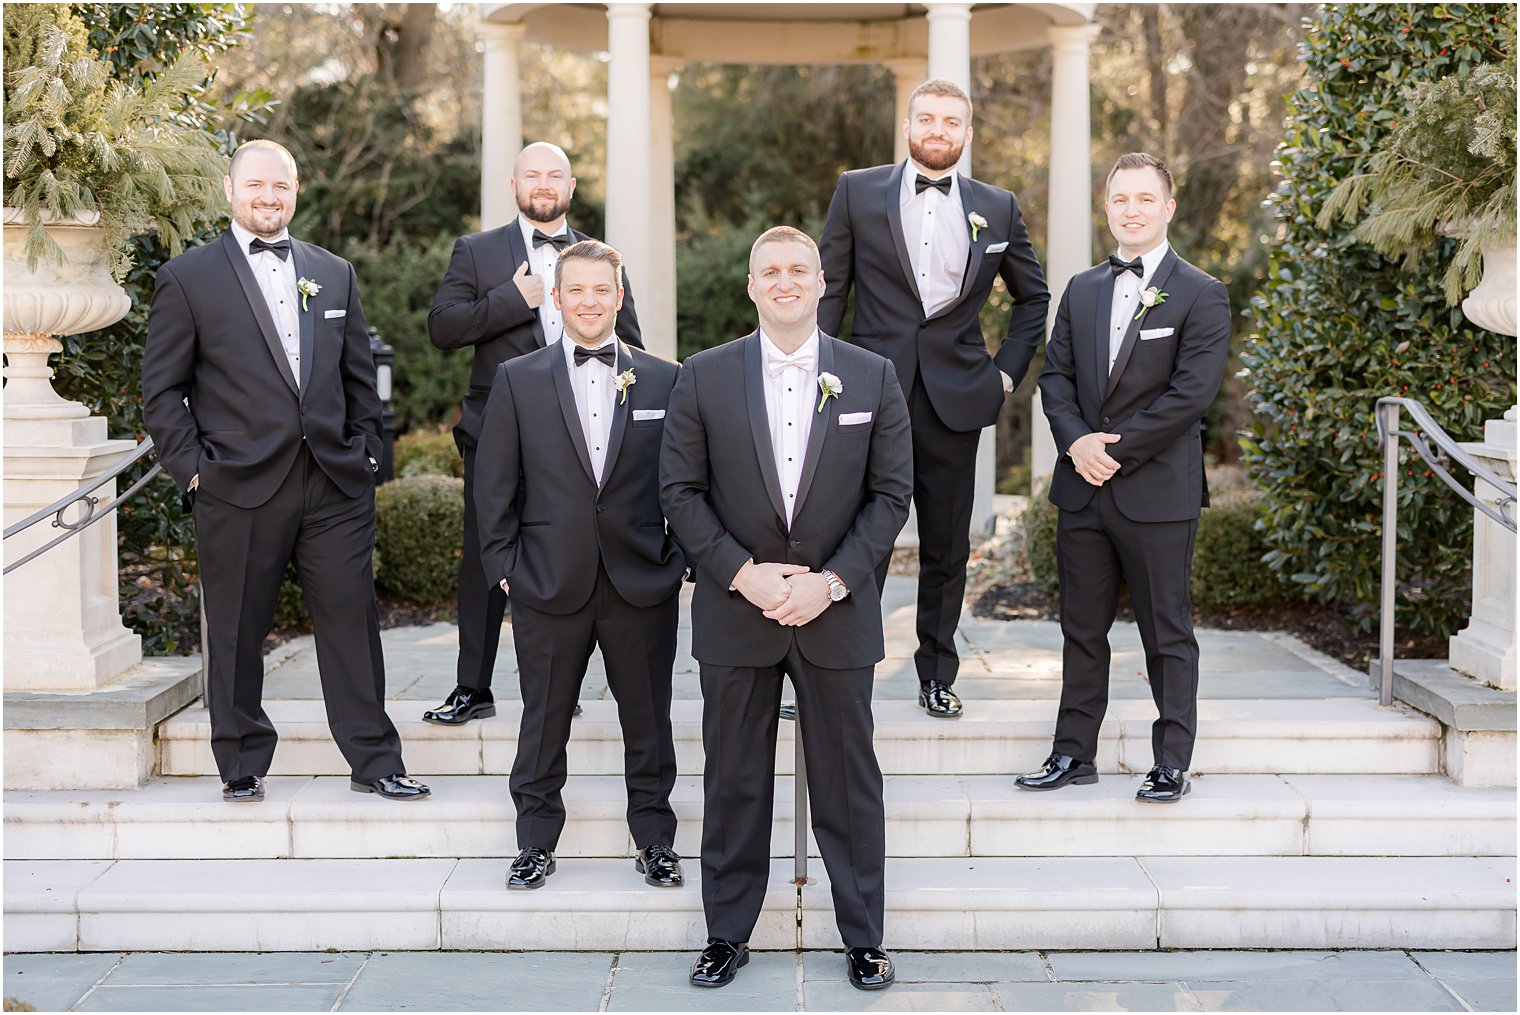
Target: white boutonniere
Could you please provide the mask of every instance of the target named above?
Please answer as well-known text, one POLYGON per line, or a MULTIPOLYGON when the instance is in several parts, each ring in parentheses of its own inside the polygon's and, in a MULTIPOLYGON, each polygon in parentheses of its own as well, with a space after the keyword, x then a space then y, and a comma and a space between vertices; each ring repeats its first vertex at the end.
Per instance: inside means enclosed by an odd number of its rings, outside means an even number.
POLYGON ((842 381, 835 375, 824 371, 818 378, 817 382, 821 393, 817 411, 821 414, 828 399, 839 396, 843 391, 842 381))
POLYGON ((970 212, 967 217, 972 229, 972 242, 976 242, 979 230, 988 226, 988 222, 983 216, 976 212, 970 212))
POLYGON ((619 404, 626 404, 628 389, 638 381, 633 367, 614 377, 615 388, 620 395, 619 404))
POLYGON ((1169 294, 1161 291, 1157 287, 1153 286, 1142 291, 1140 295, 1141 308, 1132 320, 1138 321, 1148 309, 1165 302, 1169 294))
POLYGON ((318 294, 323 287, 315 281, 305 277, 300 277, 295 285, 302 299, 302 312, 308 311, 308 299, 318 294))

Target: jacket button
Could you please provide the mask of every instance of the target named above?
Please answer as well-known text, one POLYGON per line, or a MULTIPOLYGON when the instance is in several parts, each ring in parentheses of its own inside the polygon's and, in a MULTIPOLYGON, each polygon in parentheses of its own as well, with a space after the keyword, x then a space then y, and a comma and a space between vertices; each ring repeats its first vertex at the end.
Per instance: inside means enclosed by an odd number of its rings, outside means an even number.
POLYGON ((1111 422, 1111 418, 1108 416, 1103 416, 1103 424, 1108 424, 1111 422))
POLYGON ((605 506, 601 504, 596 504, 596 513, 600 514, 605 511, 605 506))
POLYGON ((792 540, 789 545, 794 548, 800 547, 802 541, 798 540, 792 540))

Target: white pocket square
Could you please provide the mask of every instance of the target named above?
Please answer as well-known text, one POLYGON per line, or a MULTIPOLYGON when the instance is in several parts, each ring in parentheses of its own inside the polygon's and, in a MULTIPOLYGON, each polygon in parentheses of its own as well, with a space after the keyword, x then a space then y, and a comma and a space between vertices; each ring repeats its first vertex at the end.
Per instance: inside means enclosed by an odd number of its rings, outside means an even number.
POLYGON ((324 319, 329 319, 342 318, 346 316, 346 309, 339 309, 335 310, 328 310, 324 311, 324 319))
POLYGON ((868 411, 841 414, 838 418, 838 424, 841 426, 849 426, 858 425, 870 422, 874 415, 868 411))
POLYGON ((1175 329, 1171 327, 1166 328, 1146 329, 1140 329, 1139 334, 1140 341, 1150 340, 1168 337, 1174 334, 1175 329))
POLYGON ((1008 241, 1002 241, 988 246, 985 251, 986 254, 995 254, 1004 251, 1009 246, 1008 241))
POLYGON ((662 409, 635 409, 632 414, 635 421, 659 419, 665 418, 666 410, 662 409))

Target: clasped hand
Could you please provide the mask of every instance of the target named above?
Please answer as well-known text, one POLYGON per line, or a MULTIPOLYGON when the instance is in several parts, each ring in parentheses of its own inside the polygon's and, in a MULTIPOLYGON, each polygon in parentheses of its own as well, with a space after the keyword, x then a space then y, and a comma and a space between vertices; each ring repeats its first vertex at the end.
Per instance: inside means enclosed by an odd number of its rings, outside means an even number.
POLYGON ((802 626, 814 619, 830 605, 827 583, 821 573, 813 573, 804 565, 776 563, 757 564, 749 560, 735 576, 732 584, 747 600, 760 609, 765 617, 785 626, 802 626))
POLYGON ((1069 446, 1068 452, 1078 473, 1092 486, 1101 486, 1120 469, 1120 463, 1108 455, 1106 447, 1121 440, 1120 435, 1102 432, 1093 432, 1080 437, 1069 446))

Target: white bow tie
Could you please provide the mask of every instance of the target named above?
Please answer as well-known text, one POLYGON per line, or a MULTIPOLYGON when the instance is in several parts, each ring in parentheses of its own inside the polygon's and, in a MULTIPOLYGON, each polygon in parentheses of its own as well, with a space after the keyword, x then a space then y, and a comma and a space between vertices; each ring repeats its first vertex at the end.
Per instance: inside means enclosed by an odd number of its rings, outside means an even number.
POLYGON ((795 366, 811 374, 815 363, 815 354, 811 351, 799 351, 787 356, 772 356, 768 358, 766 368, 771 377, 779 377, 787 367, 795 366))

